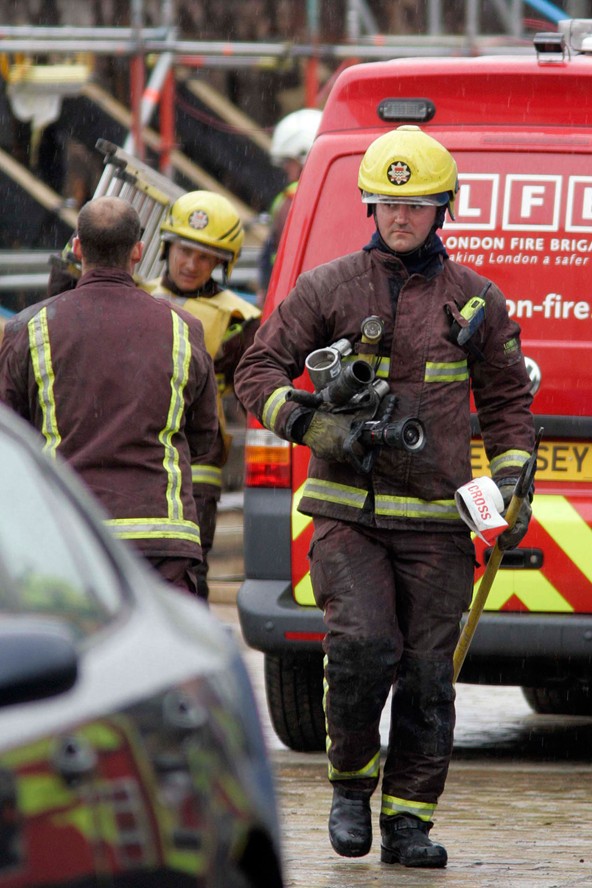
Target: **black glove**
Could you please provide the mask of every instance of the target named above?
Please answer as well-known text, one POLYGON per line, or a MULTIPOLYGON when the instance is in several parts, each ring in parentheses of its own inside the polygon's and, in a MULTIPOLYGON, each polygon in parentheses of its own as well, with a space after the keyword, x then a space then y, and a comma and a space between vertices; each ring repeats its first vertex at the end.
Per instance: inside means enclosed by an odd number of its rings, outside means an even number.
MULTIPOLYGON (((311 421, 302 439, 302 443, 309 447, 317 458, 331 461, 348 462, 348 454, 345 447, 345 443, 351 435, 351 428, 354 417, 350 414, 328 412, 319 410, 314 413, 311 421)), ((359 444, 354 444, 354 453, 360 456, 364 455, 363 447, 359 444)))
MULTIPOLYGON (((532 512, 531 506, 532 492, 529 492, 522 501, 520 508, 513 527, 505 531, 498 537, 497 541, 499 548, 503 551, 517 547, 527 532, 532 512)), ((503 498, 504 504, 504 510, 502 514, 505 515, 513 495, 517 479, 502 479, 497 485, 503 498)))

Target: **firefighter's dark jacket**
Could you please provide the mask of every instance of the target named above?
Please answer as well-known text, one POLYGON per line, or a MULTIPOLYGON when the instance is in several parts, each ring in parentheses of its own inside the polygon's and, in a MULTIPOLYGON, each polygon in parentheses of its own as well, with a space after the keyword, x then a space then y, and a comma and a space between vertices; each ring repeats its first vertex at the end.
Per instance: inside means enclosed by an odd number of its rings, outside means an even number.
POLYGON ((196 318, 164 301, 156 300, 135 285, 131 275, 117 268, 100 268, 85 273, 75 288, 29 307, 8 323, 0 352, 0 398, 42 432, 46 452, 63 456, 73 466, 110 516, 109 522, 118 536, 132 541, 146 554, 168 557, 201 557, 196 508, 192 492, 191 461, 207 458, 217 434, 216 388, 212 362, 205 349, 202 325, 196 318))
POLYGON ((220 430, 217 445, 211 452, 207 462, 195 461, 193 467, 194 492, 196 496, 214 497, 219 500, 222 490, 222 469, 228 458, 233 437, 227 432, 222 397, 233 392, 234 372, 241 356, 252 341, 259 323, 260 310, 230 290, 222 288, 211 278, 199 294, 192 295, 180 294, 170 288, 174 285, 164 276, 142 283, 142 288, 157 298, 168 300, 200 320, 203 326, 206 347, 213 360, 218 390, 218 414, 220 430))
POLYGON ((356 472, 349 464, 312 458, 299 507, 302 512, 383 527, 409 527, 439 530, 461 524, 454 502, 454 491, 471 478, 470 445, 470 392, 471 386, 493 478, 516 477, 532 449, 534 434, 529 381, 521 351, 518 325, 508 317, 504 296, 493 284, 488 291, 484 324, 472 336, 470 352, 451 340, 451 322, 468 300, 481 292, 487 281, 474 271, 440 256, 433 262, 429 275, 409 274, 397 257, 375 249, 357 252, 302 274, 293 290, 264 323, 235 374, 235 389, 244 406, 280 437, 292 439, 292 428, 299 405, 285 398, 295 379, 298 388, 307 385, 300 378, 307 353, 345 338, 359 345, 361 322, 370 315, 379 315, 386 324, 379 348, 378 376, 388 380, 391 392, 398 397, 394 418, 417 417, 424 423, 427 443, 421 452, 409 453, 393 448, 382 448, 370 475, 356 472), (394 310, 393 291, 398 294, 394 310))

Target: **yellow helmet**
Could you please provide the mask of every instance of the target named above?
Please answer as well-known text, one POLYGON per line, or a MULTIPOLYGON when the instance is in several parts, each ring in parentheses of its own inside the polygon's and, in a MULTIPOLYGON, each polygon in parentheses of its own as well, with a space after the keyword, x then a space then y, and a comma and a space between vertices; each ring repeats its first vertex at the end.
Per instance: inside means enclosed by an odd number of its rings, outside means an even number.
POLYGON ((415 125, 404 125, 379 137, 371 143, 364 155, 359 170, 358 185, 362 193, 362 201, 368 204, 384 202, 410 202, 441 206, 447 205, 451 218, 454 219, 454 204, 458 186, 457 167, 453 157, 442 144, 415 125))
POLYGON ((229 278, 240 254, 244 239, 244 232, 240 218, 231 203, 224 197, 213 192, 202 190, 189 192, 176 200, 171 206, 167 215, 160 228, 162 242, 183 242, 190 246, 199 245, 200 249, 217 257, 224 262, 227 276, 229 278))

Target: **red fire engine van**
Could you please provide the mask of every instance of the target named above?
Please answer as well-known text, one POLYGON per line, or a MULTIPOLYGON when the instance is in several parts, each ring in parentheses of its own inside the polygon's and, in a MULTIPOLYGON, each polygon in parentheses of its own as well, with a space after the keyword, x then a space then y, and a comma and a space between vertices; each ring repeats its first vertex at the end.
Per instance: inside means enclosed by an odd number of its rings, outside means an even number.
MULTIPOLYGON (((447 219, 442 235, 449 256, 494 280, 506 295, 510 313, 521 325, 523 347, 532 381, 537 429, 543 427, 531 526, 520 546, 505 555, 460 676, 463 681, 520 685, 536 712, 592 714, 592 101, 592 19, 561 22, 558 33, 537 35, 532 54, 467 58, 405 59, 351 66, 339 76, 328 99, 317 138, 302 176, 277 259, 266 308, 268 314, 289 292, 301 272, 360 248, 369 240, 374 224, 368 220, 357 187, 357 172, 363 152, 375 137, 404 123, 416 123, 450 149, 459 167, 460 186, 455 223, 447 219)), ((322 618, 313 601, 307 557, 312 521, 296 510, 307 467, 308 449, 288 444, 250 420, 246 446, 245 530, 245 578, 237 601, 246 642, 265 653, 267 697, 274 726, 282 741, 296 750, 324 748, 322 700, 322 618)), ((475 425, 474 476, 486 474, 488 469, 475 425)), ((483 566, 488 553, 480 546, 477 557, 483 566)), ((484 567, 476 570, 477 585, 484 567)))

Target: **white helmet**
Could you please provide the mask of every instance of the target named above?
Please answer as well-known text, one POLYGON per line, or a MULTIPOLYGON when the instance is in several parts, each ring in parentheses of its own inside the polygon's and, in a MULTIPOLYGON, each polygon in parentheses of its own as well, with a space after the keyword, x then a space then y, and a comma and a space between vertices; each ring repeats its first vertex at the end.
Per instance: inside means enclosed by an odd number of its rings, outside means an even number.
POLYGON ((303 164, 311 148, 319 127, 322 112, 318 109, 306 108, 289 114, 278 123, 273 134, 270 154, 272 162, 277 165, 281 165, 285 160, 294 159, 303 164))

